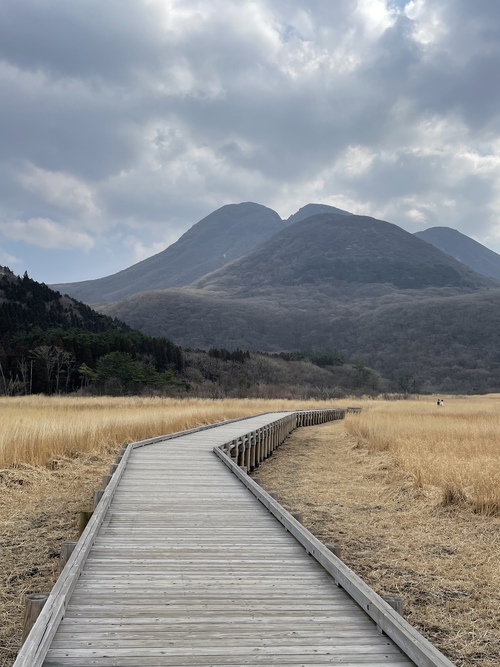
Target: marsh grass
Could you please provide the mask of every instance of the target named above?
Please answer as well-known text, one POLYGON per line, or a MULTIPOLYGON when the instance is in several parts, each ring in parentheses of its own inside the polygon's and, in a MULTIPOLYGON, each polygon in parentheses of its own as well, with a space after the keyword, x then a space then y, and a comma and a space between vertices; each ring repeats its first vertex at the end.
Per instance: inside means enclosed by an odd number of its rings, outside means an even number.
POLYGON ((35 396, 15 398, 0 398, 0 411, 2 426, 0 434, 0 469, 19 465, 46 466, 51 459, 71 458, 83 453, 98 453, 118 447, 122 444, 215 422, 275 410, 289 410, 299 408, 331 407, 332 403, 325 401, 315 402, 303 401, 236 399, 220 400, 198 399, 144 398, 135 397, 125 398, 100 397, 96 398, 52 397, 35 396))
POLYGON ((0 398, 1 431, 0 436, 0 564, 0 667, 11 667, 19 647, 22 625, 24 597, 27 593, 50 591, 57 576, 57 568, 61 541, 76 539, 78 511, 91 508, 93 491, 97 488, 121 444, 215 422, 263 412, 332 406, 331 402, 240 400, 224 400, 141 398, 86 398, 33 396, 18 398, 0 398))
POLYGON ((441 489, 443 505, 467 504, 475 513, 500 515, 500 395, 495 394, 482 397, 458 398, 446 397, 443 407, 438 407, 434 397, 410 401, 369 401, 364 403, 362 414, 351 416, 346 420, 347 430, 371 451, 388 451, 402 470, 411 476, 417 487, 433 486, 441 489))
MULTIPOLYGON (((290 511, 303 513, 303 524, 324 543, 333 542, 341 545, 343 561, 381 595, 400 595, 404 597, 405 618, 451 659, 459 667, 498 667, 500 663, 500 516, 473 513, 469 505, 460 498, 451 497, 447 506, 442 504, 443 489, 431 485, 419 486, 394 459, 390 451, 376 451, 359 445, 358 438, 346 433, 345 425, 357 418, 349 416, 345 423, 337 422, 297 430, 259 469, 258 476, 264 488, 278 492, 281 503, 290 511)), ((391 408, 399 412, 405 407, 397 404, 391 408)))

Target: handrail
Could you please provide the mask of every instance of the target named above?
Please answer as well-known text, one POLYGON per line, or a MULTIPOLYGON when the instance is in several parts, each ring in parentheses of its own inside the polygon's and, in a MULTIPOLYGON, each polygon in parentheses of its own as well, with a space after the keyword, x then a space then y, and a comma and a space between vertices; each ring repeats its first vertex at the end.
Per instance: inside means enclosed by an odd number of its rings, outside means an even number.
POLYGON ((344 413, 344 411, 319 411, 297 412, 274 423, 270 426, 278 425, 277 429, 264 427, 263 440, 258 429, 241 438, 214 447, 214 452, 237 477, 298 541, 323 567, 334 579, 376 623, 378 628, 382 631, 419 667, 457 667, 377 594, 308 530, 288 512, 268 493, 246 473, 257 468, 287 436, 295 426, 320 423, 343 417, 324 414, 333 412, 344 413), (253 448, 256 459, 249 453, 253 448))
POLYGON ((97 507, 53 588, 38 618, 19 652, 13 666, 18 667, 41 667, 54 635, 60 622, 64 616, 66 605, 75 587, 88 555, 95 541, 98 532, 124 470, 133 447, 131 443, 127 447, 121 460, 97 507))
POLYGON ((219 427, 226 424, 242 421, 257 416, 253 415, 245 417, 227 420, 197 427, 187 430, 134 442, 127 445, 122 458, 110 480, 91 518, 55 584, 29 634, 20 650, 12 667, 41 667, 44 661, 52 640, 65 613, 66 606, 75 587, 104 518, 126 466, 132 450, 138 448, 176 438, 192 433, 219 427))

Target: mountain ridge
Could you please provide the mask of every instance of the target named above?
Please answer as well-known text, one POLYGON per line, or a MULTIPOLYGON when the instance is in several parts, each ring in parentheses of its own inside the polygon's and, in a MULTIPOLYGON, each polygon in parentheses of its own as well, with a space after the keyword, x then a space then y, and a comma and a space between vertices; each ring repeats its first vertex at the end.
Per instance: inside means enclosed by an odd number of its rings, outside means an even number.
POLYGON ((485 276, 500 279, 500 255, 471 238, 452 228, 437 226, 420 232, 416 232, 415 236, 419 237, 467 266, 478 273, 485 276))
POLYGON ((306 349, 334 348, 370 366, 394 382, 411 373, 416 385, 439 391, 454 384, 457 392, 500 387, 500 368, 488 335, 496 325, 495 314, 488 309, 500 296, 500 283, 476 273, 428 243, 392 224, 364 216, 320 214, 292 224, 274 236, 265 244, 227 265, 203 277, 188 287, 143 293, 104 307, 103 312, 115 315, 151 334, 166 334, 184 346, 206 348, 217 345, 273 352, 306 349), (486 336, 467 324, 467 317, 477 318, 481 308, 485 308, 486 336), (470 334, 470 351, 465 349, 470 334), (453 357, 446 353, 447 349, 455 351, 453 357))
POLYGON ((52 284, 52 288, 89 303, 103 303, 120 299, 142 291, 183 286, 237 258, 263 242, 285 227, 285 223, 275 211, 259 204, 245 202, 240 204, 228 204, 213 212, 194 225, 174 243, 161 252, 110 276, 82 282, 52 284))
POLYGON ((400 289, 423 289, 427 287, 481 288, 494 285, 487 278, 480 276, 433 246, 391 223, 364 216, 324 213, 299 220, 275 235, 264 245, 194 282, 193 288, 230 290, 239 294, 250 294, 253 289, 268 285, 272 287, 327 283, 342 283, 391 284, 400 289))

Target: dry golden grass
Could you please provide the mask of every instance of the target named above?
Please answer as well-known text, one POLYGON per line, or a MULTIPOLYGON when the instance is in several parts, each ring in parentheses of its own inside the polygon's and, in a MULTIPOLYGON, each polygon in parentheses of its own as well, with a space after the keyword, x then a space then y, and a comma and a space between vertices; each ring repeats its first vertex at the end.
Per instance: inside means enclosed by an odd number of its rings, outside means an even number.
POLYGON ((411 475, 418 487, 433 486, 442 490, 442 499, 445 504, 466 504, 475 512, 486 514, 500 514, 500 395, 490 395, 485 397, 445 398, 443 407, 438 407, 435 398, 425 398, 409 401, 366 401, 361 415, 347 421, 347 430, 372 451, 389 451, 404 472, 411 475))
POLYGON ((107 471, 114 456, 114 451, 103 448, 99 454, 75 454, 73 459, 60 458, 51 460, 50 469, 21 464, 14 468, 0 469, 0 667, 10 667, 14 661, 20 642, 25 594, 49 592, 57 578, 61 543, 66 540, 77 540, 77 521, 79 510, 90 509, 93 490, 99 486, 101 477, 107 471))
MULTIPOLYGON (((369 449, 359 445, 357 438, 345 431, 359 429, 363 424, 366 437, 371 416, 383 423, 385 408, 377 403, 372 403, 362 418, 348 416, 346 423, 338 422, 297 430, 258 471, 260 482, 266 489, 276 491, 285 508, 303 513, 304 525, 322 541, 341 543, 343 560, 381 595, 392 594, 404 596, 406 618, 459 667, 497 667, 500 663, 500 517, 472 513, 466 504, 442 505, 442 490, 435 486, 417 486, 414 475, 407 475, 383 443, 398 434, 397 430, 384 436, 374 428, 380 439, 378 449, 369 449)), ((408 423, 403 417, 404 412, 417 417, 419 409, 427 410, 426 404, 389 404, 386 410, 401 414, 401 423, 408 423)), ((445 409, 451 411, 450 402, 445 400, 445 409)))
POLYGON ((0 409, 2 417, 2 430, 0 434, 0 469, 24 463, 35 466, 46 465, 51 458, 71 457, 77 452, 98 453, 114 445, 118 448, 122 444, 215 422, 275 410, 289 410, 299 408, 331 407, 331 402, 323 401, 310 402, 302 401, 243 399, 214 400, 204 399, 140 398, 113 398, 109 397, 87 398, 34 396, 15 398, 0 398, 0 409))
POLYGON ((57 576, 61 541, 76 539, 78 511, 91 508, 92 491, 100 486, 101 477, 107 470, 121 444, 214 422, 263 412, 302 408, 331 407, 329 402, 241 400, 224 400, 140 398, 102 398, 36 397, 0 398, 2 429, 0 435, 0 580, 0 667, 11 667, 19 647, 25 593, 49 592, 57 576))
MULTIPOLYGON (((347 562, 380 593, 400 593, 406 597, 409 619, 462 667, 491 667, 500 664, 499 610, 500 596, 500 519, 493 515, 498 509, 498 446, 495 441, 499 431, 500 396, 446 400, 442 409, 430 398, 408 401, 354 401, 364 407, 360 416, 349 416, 345 424, 333 424, 296 431, 289 443, 295 447, 287 453, 288 443, 261 470, 260 476, 270 475, 267 486, 289 496, 289 508, 303 511, 306 524, 324 541, 341 540, 347 562), (287 474, 277 469, 286 463, 287 474)), ((93 492, 121 444, 213 422, 268 411, 332 406, 330 402, 132 398, 65 398, 29 397, 1 399, 2 429, 0 436, 0 667, 11 666, 19 643, 24 593, 48 591, 55 580, 61 541, 75 538, 78 510, 89 507, 93 492)), ((338 407, 353 403, 353 399, 334 402, 338 407)))

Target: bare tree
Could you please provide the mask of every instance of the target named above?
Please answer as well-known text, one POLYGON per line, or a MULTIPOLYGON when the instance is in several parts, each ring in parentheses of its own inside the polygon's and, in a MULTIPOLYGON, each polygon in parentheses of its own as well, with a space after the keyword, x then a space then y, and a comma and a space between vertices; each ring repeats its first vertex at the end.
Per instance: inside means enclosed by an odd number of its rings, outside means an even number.
POLYGON ((45 371, 48 391, 50 394, 54 388, 55 393, 59 393, 63 378, 66 376, 66 390, 68 390, 71 366, 74 364, 74 356, 60 347, 53 345, 43 345, 35 348, 32 352, 33 359, 37 360, 42 364, 45 371))

